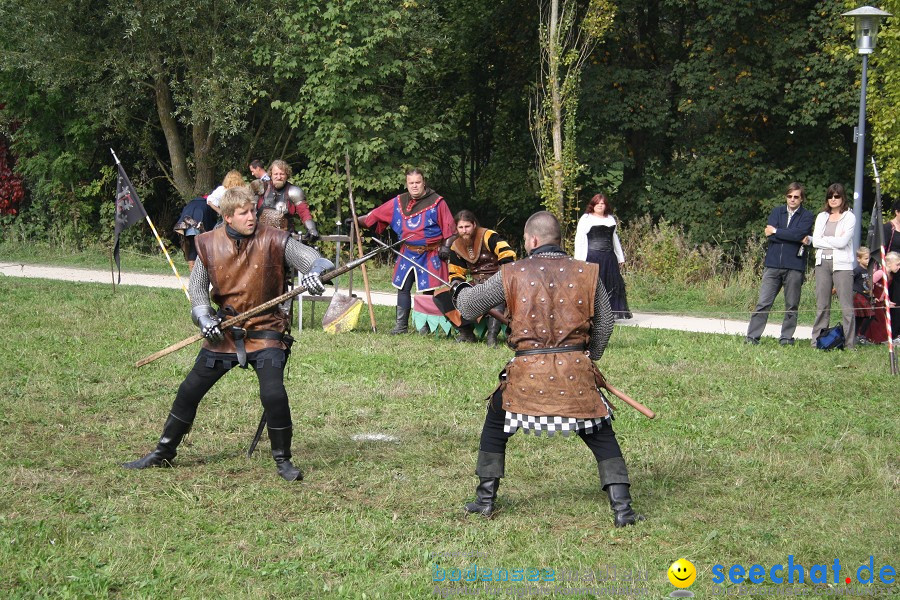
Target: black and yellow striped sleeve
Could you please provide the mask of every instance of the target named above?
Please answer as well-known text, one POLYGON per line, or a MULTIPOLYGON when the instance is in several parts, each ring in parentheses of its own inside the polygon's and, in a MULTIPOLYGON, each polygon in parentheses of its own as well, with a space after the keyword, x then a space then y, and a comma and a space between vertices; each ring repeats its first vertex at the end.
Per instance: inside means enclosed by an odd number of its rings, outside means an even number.
POLYGON ((516 254, 505 240, 501 239, 498 233, 492 230, 485 230, 485 243, 489 251, 493 253, 498 259, 500 265, 516 261, 516 254))
POLYGON ((452 282, 457 281, 466 282, 469 270, 467 264, 456 252, 451 249, 450 256, 448 261, 449 275, 449 281, 452 282))

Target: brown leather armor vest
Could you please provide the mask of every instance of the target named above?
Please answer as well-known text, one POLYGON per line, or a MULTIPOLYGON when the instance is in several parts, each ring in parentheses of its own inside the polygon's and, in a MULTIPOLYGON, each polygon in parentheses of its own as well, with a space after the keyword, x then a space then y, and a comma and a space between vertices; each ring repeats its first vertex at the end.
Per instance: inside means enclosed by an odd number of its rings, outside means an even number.
MULTIPOLYGON (((235 240, 228 237, 225 226, 197 236, 196 241, 198 256, 207 269, 212 287, 211 298, 219 307, 221 312, 240 314, 284 293, 284 250, 288 237, 287 232, 270 227, 260 225, 253 236, 241 240, 239 249, 235 240)), ((244 329, 284 332, 288 324, 287 315, 277 306, 267 312, 250 318, 241 325, 244 329)), ((248 353, 266 348, 287 348, 280 340, 246 338, 245 345, 248 353)), ((233 337, 230 331, 226 330, 225 340, 217 345, 204 340, 203 347, 215 352, 236 353, 233 337)))
POLYGON ((484 282, 500 270, 497 256, 487 248, 486 237, 492 231, 477 227, 474 233, 470 247, 462 237, 458 237, 451 246, 452 250, 467 263, 469 272, 476 284, 484 282))
MULTIPOLYGON (((598 265, 575 260, 569 257, 542 257, 538 256, 503 265, 501 271, 507 305, 511 316, 509 345, 518 351, 567 347, 587 347, 590 341, 590 328, 599 273, 598 265)), ((503 408, 508 411, 536 416, 556 416, 586 418, 606 417, 608 412, 597 389, 594 376, 595 367, 586 350, 517 356, 506 366, 507 384, 503 392, 503 408)))

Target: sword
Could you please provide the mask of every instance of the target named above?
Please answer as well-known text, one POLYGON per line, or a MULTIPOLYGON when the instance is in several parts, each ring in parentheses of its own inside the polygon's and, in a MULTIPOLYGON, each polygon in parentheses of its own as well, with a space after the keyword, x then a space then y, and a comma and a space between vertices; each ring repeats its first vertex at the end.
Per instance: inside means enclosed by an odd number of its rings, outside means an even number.
POLYGON ((257 429, 249 447, 247 453, 248 458, 251 457, 256 448, 256 447, 260 440, 264 429, 267 422, 267 416, 264 409, 257 429))
MULTIPOLYGON (((429 275, 447 287, 452 289, 452 284, 425 267, 420 265, 411 259, 395 249, 385 244, 376 238, 372 237, 371 240, 385 248, 389 248, 394 254, 408 262, 416 268, 429 275)), ((490 309, 487 314, 505 324, 508 324, 508 320, 498 311, 494 309, 490 309)), ((457 323, 454 316, 444 313, 458 328, 462 324, 461 315, 459 319, 461 321, 457 323)))

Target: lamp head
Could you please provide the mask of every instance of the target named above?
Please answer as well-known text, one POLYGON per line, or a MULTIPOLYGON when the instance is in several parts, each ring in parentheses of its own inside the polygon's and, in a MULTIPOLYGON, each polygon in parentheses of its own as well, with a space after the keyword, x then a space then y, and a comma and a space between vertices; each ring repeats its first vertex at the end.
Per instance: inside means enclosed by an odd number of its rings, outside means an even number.
POLYGON ((856 46, 859 54, 871 54, 875 49, 878 29, 880 19, 888 16, 892 16, 891 13, 869 6, 865 6, 842 14, 842 16, 853 17, 855 21, 856 46))

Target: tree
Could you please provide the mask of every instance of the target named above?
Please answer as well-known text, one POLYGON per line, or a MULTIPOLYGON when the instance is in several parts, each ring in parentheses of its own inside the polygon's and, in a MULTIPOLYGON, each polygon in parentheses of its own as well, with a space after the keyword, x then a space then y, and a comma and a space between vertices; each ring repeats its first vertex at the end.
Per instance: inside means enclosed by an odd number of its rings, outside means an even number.
POLYGON ((32 82, 39 91, 63 90, 81 114, 93 115, 102 128, 126 137, 151 159, 183 199, 212 190, 224 139, 244 132, 246 113, 265 82, 263 74, 253 68, 250 53, 254 37, 266 21, 246 18, 249 13, 266 16, 268 4, 235 0, 198 0, 188 3, 165 0, 138 3, 121 0, 63 2, 4 2, 0 24, 4 30, 18 32, 7 38, 0 59, 5 68, 32 82), (158 131, 165 143, 161 150, 154 137, 158 131))
POLYGON ((585 62, 598 42, 612 24, 616 8, 606 0, 590 0, 586 12, 579 17, 575 0, 550 0, 541 4, 541 23, 539 31, 541 54, 541 71, 536 94, 531 127, 536 150, 542 197, 546 208, 558 217, 565 233, 570 220, 569 212, 576 200, 577 190, 575 186, 580 169, 576 149, 576 117, 582 70, 585 62))
POLYGON ((648 213, 684 226, 696 241, 717 241, 738 251, 749 233, 760 230, 765 217, 789 181, 802 181, 814 199, 832 181, 848 181, 852 176, 851 141, 854 95, 846 82, 852 81, 853 65, 848 60, 844 32, 834 25, 840 22, 841 0, 735 3, 624 0, 618 4, 617 22, 595 54, 597 63, 586 66, 584 96, 591 99, 584 112, 583 144, 603 150, 589 160, 583 181, 616 186, 615 206, 626 220, 648 213))
POLYGON ((277 11, 282 37, 277 44, 262 44, 254 50, 258 65, 271 65, 277 80, 297 89, 295 97, 273 99, 272 106, 282 114, 296 134, 297 145, 307 161, 300 174, 313 206, 325 207, 345 196, 344 154, 350 155, 360 211, 373 207, 375 195, 398 189, 404 166, 430 167, 431 148, 446 130, 446 124, 421 109, 435 92, 428 84, 434 77, 433 53, 444 40, 434 33, 434 15, 427 6, 410 1, 400 3, 390 0, 345 0, 318 5, 303 3, 277 11))
POLYGON ((900 27, 897 22, 900 17, 900 0, 885 0, 882 9, 896 16, 888 18, 881 24, 875 52, 871 56, 869 74, 870 78, 867 97, 867 113, 871 129, 872 150, 877 162, 883 191, 895 197, 900 197, 900 122, 897 118, 897 107, 900 103, 900 27))

